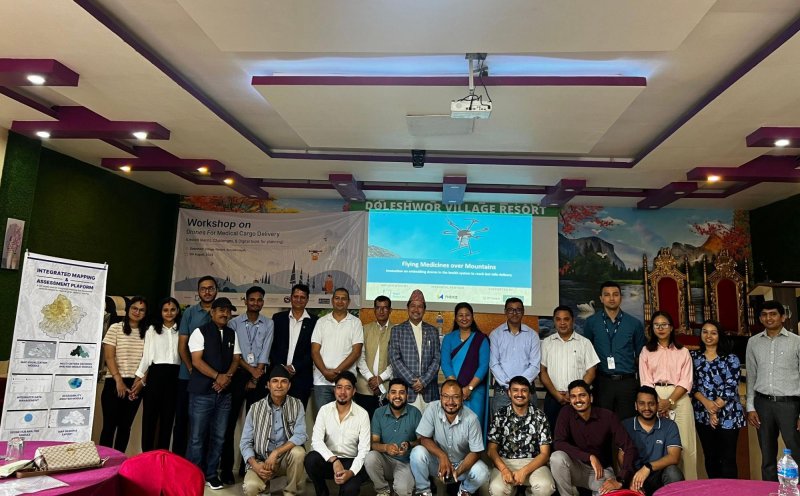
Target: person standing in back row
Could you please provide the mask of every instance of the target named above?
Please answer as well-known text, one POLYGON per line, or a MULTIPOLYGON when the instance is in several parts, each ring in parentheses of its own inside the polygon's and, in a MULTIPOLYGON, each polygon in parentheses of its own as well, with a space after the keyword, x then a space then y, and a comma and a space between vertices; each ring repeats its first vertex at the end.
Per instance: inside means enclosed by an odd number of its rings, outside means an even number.
POLYGON ((622 297, 620 285, 612 280, 601 283, 600 296, 603 308, 587 319, 583 335, 592 342, 600 361, 593 394, 596 398, 596 405, 614 412, 620 418, 625 419, 636 415, 635 406, 637 391, 639 384, 636 374, 638 367, 637 363, 640 353, 646 342, 642 323, 637 319, 623 312, 621 308, 622 297))

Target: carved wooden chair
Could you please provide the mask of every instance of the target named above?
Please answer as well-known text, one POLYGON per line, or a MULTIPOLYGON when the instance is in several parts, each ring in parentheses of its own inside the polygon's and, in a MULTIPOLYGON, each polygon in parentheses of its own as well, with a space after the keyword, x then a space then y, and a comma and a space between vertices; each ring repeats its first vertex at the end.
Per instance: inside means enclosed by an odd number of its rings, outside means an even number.
MULTIPOLYGON (((714 271, 706 277, 706 262, 705 257, 703 267, 706 292, 704 314, 719 322, 723 328, 729 333, 740 335, 748 334, 748 307, 746 293, 746 289, 748 285, 747 277, 739 273, 736 262, 729 254, 728 250, 722 250, 715 258, 713 264, 714 271)), ((747 270, 745 265, 745 275, 747 270)))
POLYGON ((691 286, 688 274, 688 260, 685 256, 682 265, 672 254, 670 248, 661 248, 653 261, 653 269, 648 272, 648 263, 646 255, 643 256, 645 305, 644 312, 645 325, 649 325, 653 313, 658 310, 667 312, 674 320, 677 332, 683 334, 691 334, 695 316, 694 306, 691 301, 691 286))

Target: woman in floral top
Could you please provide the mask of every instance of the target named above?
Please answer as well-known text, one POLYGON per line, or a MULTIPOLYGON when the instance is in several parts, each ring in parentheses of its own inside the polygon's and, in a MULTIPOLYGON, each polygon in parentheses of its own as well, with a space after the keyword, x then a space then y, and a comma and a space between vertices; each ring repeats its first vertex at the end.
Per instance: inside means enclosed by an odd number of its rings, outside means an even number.
POLYGON ((746 425, 744 412, 739 395, 740 360, 732 351, 732 343, 726 337, 719 323, 708 319, 702 326, 700 349, 692 352, 694 371, 694 385, 692 391, 693 405, 697 432, 705 455, 705 466, 709 478, 723 478, 734 479, 738 478, 736 452, 739 430, 746 425))

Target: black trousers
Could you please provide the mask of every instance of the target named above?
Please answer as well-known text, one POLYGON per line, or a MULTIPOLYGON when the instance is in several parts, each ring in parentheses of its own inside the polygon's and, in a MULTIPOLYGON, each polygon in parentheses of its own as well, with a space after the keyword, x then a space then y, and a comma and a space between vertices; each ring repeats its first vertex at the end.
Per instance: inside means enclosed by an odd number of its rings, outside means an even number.
POLYGON ((167 364, 153 364, 148 368, 147 383, 143 397, 142 444, 142 451, 150 451, 156 449, 169 450, 173 427, 178 384, 179 365, 167 364))
POLYGON ((188 379, 178 379, 177 386, 173 432, 172 435, 172 452, 182 457, 186 457, 189 433, 189 397, 187 389, 188 385, 188 379))
POLYGON ((614 378, 598 373, 596 379, 593 384, 593 394, 595 406, 611 410, 615 413, 620 420, 626 419, 636 415, 635 406, 637 391, 640 383, 632 373, 630 377, 618 378, 614 378))
POLYGON ((769 481, 777 481, 777 459, 782 456, 777 452, 778 448, 777 440, 779 432, 787 448, 791 449, 793 454, 800 453, 800 433, 796 430, 798 417, 800 413, 800 401, 776 402, 761 397, 757 394, 754 401, 755 410, 758 414, 761 424, 757 432, 762 458, 761 470, 762 474, 762 480, 769 481))
POLYGON ((561 410, 564 405, 559 402, 548 392, 547 392, 544 399, 543 410, 548 421, 551 435, 553 434, 558 416, 561 410))
POLYGON ((376 409, 380 406, 379 401, 379 396, 356 393, 354 397, 354 401, 360 406, 366 410, 371 421, 373 416, 376 409))
POLYGON ((719 478, 732 479, 737 479, 738 475, 736 451, 740 429, 730 429, 712 428, 706 424, 696 423, 696 429, 704 454, 706 471, 709 479, 719 478))
MULTIPOLYGON (((314 486, 316 496, 329 496, 329 492, 326 481, 334 479, 333 465, 322 458, 322 457, 317 451, 311 451, 305 456, 304 464, 306 471, 314 486)), ((363 466, 362 469, 344 484, 340 486, 339 493, 340 496, 356 496, 359 494, 361 485, 369 479, 363 466)), ((339 458, 345 469, 350 469, 354 459, 348 458, 339 458)))
MULTIPOLYGON (((124 453, 128 447, 131 427, 141 402, 141 396, 134 401, 129 400, 127 394, 122 398, 117 397, 116 383, 113 378, 107 378, 101 396, 101 405, 103 412, 103 424, 99 441, 100 445, 113 448, 124 453)), ((122 378, 127 388, 133 387, 134 378, 122 378)))
MULTIPOLYGON (((220 465, 220 470, 223 475, 232 472, 235 459, 241 457, 238 443, 234 439, 235 429, 243 404, 246 404, 246 412, 256 402, 265 397, 268 392, 266 388, 267 374, 263 375, 254 389, 247 390, 246 385, 252 377, 250 373, 242 369, 238 369, 234 376, 230 387, 231 395, 231 408, 226 429, 220 465)), ((244 463, 240 467, 240 472, 244 473, 244 463)))

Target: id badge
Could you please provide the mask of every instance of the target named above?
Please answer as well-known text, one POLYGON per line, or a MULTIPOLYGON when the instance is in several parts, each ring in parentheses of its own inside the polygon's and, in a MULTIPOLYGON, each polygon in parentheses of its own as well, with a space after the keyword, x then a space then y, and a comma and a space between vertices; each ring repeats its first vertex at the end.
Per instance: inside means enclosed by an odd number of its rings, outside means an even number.
POLYGON ((249 365, 254 366, 255 364, 255 356, 252 352, 247 354, 246 360, 249 365))
POLYGON ((615 368, 615 360, 613 356, 609 356, 608 358, 607 356, 607 368, 610 370, 614 370, 615 368))

